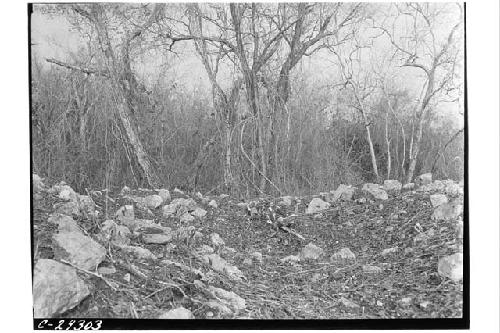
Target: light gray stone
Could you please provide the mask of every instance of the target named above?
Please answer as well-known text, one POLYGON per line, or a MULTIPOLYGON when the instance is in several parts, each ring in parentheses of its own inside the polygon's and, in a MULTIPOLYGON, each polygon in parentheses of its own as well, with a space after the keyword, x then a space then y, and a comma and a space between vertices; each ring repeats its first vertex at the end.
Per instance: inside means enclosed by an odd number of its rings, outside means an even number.
POLYGON ((189 213, 187 212, 183 214, 182 214, 179 219, 181 223, 189 223, 194 221, 195 219, 195 217, 189 213))
POLYGON ((325 210, 329 208, 330 206, 330 204, 326 202, 319 198, 313 198, 309 204, 306 210, 306 214, 315 214, 325 210))
POLYGON ((169 191, 166 189, 161 189, 158 191, 158 195, 162 198, 163 202, 167 202, 171 200, 171 196, 169 191))
POLYGON ((66 260, 78 267, 87 270, 95 270, 99 263, 103 261, 106 255, 106 251, 104 247, 89 237, 84 235, 80 232, 65 232, 63 233, 55 234, 53 237, 55 245, 59 248, 55 248, 56 258, 66 260))
POLYGON ((33 288, 33 296, 34 318, 50 318, 55 317, 73 308, 77 305, 90 294, 89 290, 83 280, 78 277, 75 269, 69 266, 50 259, 39 259, 36 264, 34 269, 33 288))
POLYGON ((264 262, 263 261, 263 257, 262 253, 258 252, 252 252, 250 255, 251 258, 256 261, 260 263, 264 262))
POLYGON ((126 205, 121 207, 120 207, 115 214, 116 219, 122 223, 123 224, 127 225, 134 221, 135 219, 135 214, 133 205, 126 205))
POLYGON ((117 244, 115 243, 117 246, 126 252, 135 256, 138 258, 143 259, 149 259, 156 260, 157 258, 152 252, 147 249, 138 246, 126 245, 117 244))
POLYGON ((387 192, 383 190, 380 186, 381 185, 371 183, 367 183, 363 185, 362 190, 372 195, 375 199, 380 200, 387 200, 388 196, 387 192))
POLYGON ((360 306, 356 303, 344 297, 341 297, 339 300, 340 303, 346 307, 351 308, 359 308, 360 306))
POLYGON ((324 250, 317 246, 312 243, 308 243, 302 250, 299 255, 300 259, 303 260, 311 259, 312 260, 316 260, 320 258, 324 253, 324 250))
POLYGON ((216 201, 215 200, 211 200, 208 204, 208 206, 214 209, 217 209, 218 207, 218 205, 216 201))
POLYGON ((149 195, 144 198, 144 204, 150 209, 155 209, 159 207, 163 202, 163 198, 159 195, 155 195, 157 194, 153 195, 149 195))
POLYGON ((354 253, 348 248, 343 248, 331 255, 331 260, 336 261, 336 260, 345 261, 356 260, 356 257, 354 253))
POLYGON ((210 246, 203 244, 197 251, 198 253, 203 254, 207 254, 214 253, 214 249, 210 246))
POLYGON ((159 319, 194 319, 194 316, 191 311, 181 306, 175 309, 170 310, 166 312, 159 316, 159 319))
POLYGON ((398 249, 397 247, 390 247, 392 248, 387 248, 382 251, 381 254, 383 256, 387 256, 391 254, 396 253, 398 249))
POLYGON ((380 267, 371 265, 363 265, 362 268, 364 273, 367 274, 378 274, 382 273, 383 270, 380 267))
POLYGON ((78 203, 75 201, 70 201, 66 202, 61 202, 54 205, 54 212, 57 213, 66 215, 71 216, 79 216, 80 214, 80 209, 78 203))
POLYGON ((416 180, 419 186, 427 185, 432 183, 432 173, 426 173, 417 177, 417 180, 416 180))
POLYGON ((86 195, 80 195, 78 199, 79 207, 80 212, 82 216, 92 217, 96 217, 97 215, 96 207, 94 202, 90 196, 86 195))
POLYGON ((177 216, 181 216, 186 213, 195 210, 197 206, 195 201, 191 198, 187 199, 182 198, 178 198, 173 200, 172 200, 170 204, 163 207, 163 216, 168 218, 169 217, 176 215, 177 216))
POLYGON ((32 174, 32 179, 33 189, 35 193, 45 191, 45 184, 43 183, 43 179, 36 174, 32 174))
POLYGON ((349 185, 341 184, 340 184, 337 189, 333 192, 333 199, 332 197, 333 202, 340 200, 347 201, 351 201, 355 191, 355 188, 349 185))
POLYGON ((455 253, 455 254, 441 258, 438 263, 438 273, 442 276, 450 279, 456 282, 463 278, 463 253, 455 253))
POLYGON ((237 281, 241 281, 244 277, 243 273, 235 266, 232 265, 218 255, 214 253, 212 254, 207 254, 202 256, 202 260, 207 264, 209 264, 214 270, 227 276, 232 280, 237 281))
POLYGON ((278 205, 287 206, 291 206, 292 204, 292 197, 290 196, 284 196, 283 198, 282 196, 280 203, 279 201, 278 205))
POLYGON ((457 183, 452 180, 449 179, 444 181, 445 187, 444 191, 448 196, 455 197, 459 195, 463 195, 463 188, 457 183))
POLYGON ((60 233, 65 232, 81 232, 81 230, 78 225, 76 221, 71 217, 67 215, 55 213, 48 218, 49 223, 58 225, 58 229, 60 233))
POLYGON ((430 200, 433 207, 437 207, 448 202, 448 198, 446 195, 442 194, 433 194, 431 195, 430 196, 430 200))
POLYGON ((284 258, 280 259, 281 262, 285 262, 296 263, 300 261, 300 257, 297 255, 290 255, 284 258))
POLYGON ((230 307, 236 312, 243 310, 246 308, 246 303, 244 299, 235 293, 233 292, 227 291, 221 288, 211 286, 210 285, 209 290, 216 298, 224 303, 230 307))
POLYGON ((191 215, 195 216, 193 217, 201 218, 205 217, 207 213, 207 211, 201 208, 197 207, 194 211, 191 212, 191 215))
POLYGON ((102 275, 108 275, 116 273, 116 268, 113 266, 102 266, 97 269, 98 273, 102 275))
POLYGON ((213 233, 209 235, 211 242, 214 247, 216 247, 216 248, 225 246, 225 242, 220 236, 218 233, 213 233))
POLYGON ((226 305, 219 301, 215 300, 210 300, 206 302, 205 301, 204 305, 211 309, 216 310, 222 315, 228 315, 233 313, 233 311, 226 305))
POLYGON ((463 207, 462 205, 455 202, 451 203, 445 203, 437 207, 434 211, 432 215, 432 219, 434 220, 441 221, 448 221, 457 219, 463 212, 463 207))
POLYGON ((155 234, 143 234, 142 236, 142 240, 147 244, 165 244, 169 243, 172 239, 172 235, 171 234, 157 233, 155 234))
POLYGON ((402 184, 397 180, 384 180, 383 189, 388 192, 397 192, 401 191, 402 187, 402 184))
POLYGON ((408 184, 404 184, 402 188, 404 190, 405 190, 409 191, 414 189, 415 187, 415 183, 406 183, 408 184))

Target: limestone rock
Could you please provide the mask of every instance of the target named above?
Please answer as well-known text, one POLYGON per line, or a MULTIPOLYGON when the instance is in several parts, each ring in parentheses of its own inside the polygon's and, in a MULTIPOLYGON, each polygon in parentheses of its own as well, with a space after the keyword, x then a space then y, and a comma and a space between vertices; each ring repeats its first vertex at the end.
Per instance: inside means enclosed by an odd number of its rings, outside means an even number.
POLYGON ((258 252, 254 252, 250 254, 250 257, 254 260, 260 263, 264 262, 263 261, 263 257, 262 253, 258 252))
POLYGON ((207 245, 203 245, 196 251, 200 254, 209 254, 214 253, 214 249, 211 247, 207 245))
POLYGON ((114 244, 126 252, 131 254, 141 259, 149 259, 156 260, 157 258, 152 252, 147 249, 138 246, 124 245, 118 244, 114 244))
POLYGON ((135 214, 133 205, 126 205, 121 207, 120 207, 115 214, 116 219, 122 223, 123 224, 127 225, 134 221, 135 217, 135 214))
POLYGON ((80 232, 63 232, 65 233, 60 233, 53 236, 54 242, 59 247, 55 249, 57 259, 58 257, 66 260, 78 267, 87 270, 95 270, 99 263, 103 261, 106 255, 106 249, 101 245, 89 237, 84 235, 80 232))
POLYGON ((76 202, 78 201, 78 197, 79 195, 68 185, 63 185, 58 188, 58 196, 59 198, 64 200, 76 202))
POLYGON ((128 225, 132 228, 132 232, 139 233, 162 233, 169 234, 173 231, 168 227, 164 227, 158 223, 156 223, 152 220, 142 219, 137 219, 128 225))
POLYGON ((54 212, 57 213, 66 215, 71 216, 76 215, 74 216, 79 216, 80 214, 80 209, 78 203, 75 201, 71 201, 67 202, 61 202, 54 205, 54 212))
POLYGON ((463 207, 462 205, 455 202, 451 203, 445 203, 437 207, 434 211, 432 215, 432 219, 435 220, 440 221, 445 220, 443 221, 448 221, 457 219, 463 212, 463 207))
POLYGON ((76 221, 71 217, 67 215, 55 213, 48 218, 48 222, 52 224, 57 224, 58 226, 59 233, 66 232, 81 232, 81 230, 78 225, 76 221))
POLYGON ((195 217, 189 213, 187 212, 183 214, 182 214, 179 219, 181 223, 189 223, 194 221, 195 219, 195 217))
POLYGON ((205 217, 205 216, 207 213, 207 211, 201 208, 197 207, 194 211, 191 212, 191 215, 195 216, 193 217, 201 218, 205 217))
POLYGON ((296 263, 300 261, 300 257, 296 255, 290 255, 284 258, 280 259, 281 262, 285 262, 296 263))
POLYGON ((432 174, 430 173, 425 173, 427 174, 423 174, 419 176, 418 176, 416 180, 419 186, 427 185, 432 183, 432 174))
POLYGON ((345 261, 355 260, 356 258, 355 254, 348 248, 342 248, 331 256, 331 260, 336 261, 336 260, 345 261))
POLYGON ((194 319, 194 316, 191 311, 181 306, 175 309, 170 310, 164 313, 157 318, 159 319, 194 319))
POLYGON ((463 253, 455 253, 455 254, 441 258, 438 263, 438 272, 441 276, 449 278, 456 282, 463 278, 463 253))
POLYGON ((184 195, 184 192, 181 190, 177 188, 174 188, 173 192, 177 193, 181 195, 184 195))
POLYGON ((208 204, 208 206, 214 209, 217 209, 218 207, 218 205, 216 201, 215 200, 211 200, 208 204))
POLYGON ((210 233, 210 239, 213 246, 217 248, 219 247, 223 247, 225 244, 224 240, 220 237, 220 235, 216 233, 212 233, 211 235, 210 233))
POLYGON ((388 192, 397 192, 401 191, 402 187, 402 184, 397 180, 384 180, 383 189, 388 192))
POLYGON ((430 200, 433 207, 437 207, 448 202, 448 198, 446 195, 442 194, 433 194, 431 195, 430 196, 430 200))
POLYGON ((461 186, 457 183, 452 180, 448 179, 449 180, 444 181, 445 187, 444 191, 448 196, 455 197, 459 195, 463 194, 463 190, 461 186))
POLYGON ((144 205, 151 209, 155 209, 159 207, 163 202, 163 198, 159 195, 149 195, 144 198, 144 205))
POLYGON ((205 263, 210 265, 214 270, 220 273, 224 274, 230 278, 231 280, 238 281, 242 280, 244 277, 243 273, 235 266, 232 265, 218 255, 216 254, 207 254, 202 257, 202 259, 205 263))
POLYGON ((435 180, 435 181, 429 184, 423 185, 418 188, 418 191, 421 192, 444 192, 446 187, 445 183, 443 181, 439 180, 435 180))
POLYGON ((85 283, 77 275, 75 269, 69 266, 50 259, 39 259, 36 264, 34 270, 33 289, 34 318, 48 318, 55 317, 71 309, 77 305, 90 294, 89 290, 85 283))
POLYGON ((151 234, 143 234, 142 236, 142 240, 147 244, 166 244, 172 240, 172 235, 170 234, 158 233, 155 233, 151 234))
POLYGON ((324 252, 321 248, 317 246, 312 243, 308 243, 302 250, 299 255, 300 259, 303 260, 309 259, 313 260, 317 260, 318 259, 322 256, 324 252))
POLYGON ((253 262, 251 258, 245 258, 243 261, 243 265, 247 266, 251 266, 253 262))
POLYGON ((334 202, 338 200, 349 201, 351 201, 353 197, 355 190, 355 188, 349 185, 340 184, 337 189, 333 192, 333 197, 332 199, 334 202))
POLYGON ((378 274, 382 273, 383 270, 380 267, 371 265, 363 265, 362 268, 364 273, 367 274, 378 274))
POLYGON ((351 308, 359 308, 360 306, 356 303, 344 297, 341 297, 339 300, 340 303, 346 307, 351 308))
POLYGON ((380 185, 371 183, 367 183, 363 185, 362 190, 372 195, 375 199, 380 200, 387 200, 388 196, 387 192, 380 188, 380 185))
POLYGON ((402 189, 408 191, 413 190, 415 187, 415 183, 406 183, 408 184, 403 185, 402 189))
POLYGON ((221 288, 210 286, 209 291, 218 299, 230 307, 236 312, 243 310, 246 308, 246 303, 244 299, 235 293, 233 292, 227 291, 221 288))
POLYGON ((194 238, 196 232, 197 232, 195 227, 193 226, 189 226, 187 227, 181 227, 177 229, 174 233, 174 238, 179 241, 185 241, 183 240, 194 238))
POLYGON ((131 192, 129 191, 131 191, 129 187, 125 185, 121 190, 120 193, 120 195, 124 196, 125 195, 129 193, 131 192))
POLYGON ((278 205, 287 206, 291 206, 292 204, 292 197, 290 196, 284 196, 283 198, 282 196, 280 203, 279 201, 278 205))
POLYGON ((169 205, 165 205, 163 208, 163 216, 167 218, 175 215, 177 216, 181 216, 186 213, 190 212, 196 209, 196 203, 192 198, 186 199, 182 198, 178 198, 173 200, 172 201, 169 205))
POLYGON ((86 195, 80 195, 78 199, 80 213, 84 216, 97 216, 96 207, 94 202, 90 196, 86 195))
POLYGON ((43 183, 43 179, 36 174, 32 174, 32 178, 33 190, 35 193, 45 191, 45 184, 43 183))
POLYGON ((171 200, 171 196, 169 191, 165 189, 161 189, 158 191, 158 195, 162 198, 163 202, 167 202, 171 200))
POLYGON ((315 214, 324 210, 328 209, 330 206, 330 204, 326 202, 319 198, 313 198, 309 204, 306 210, 306 214, 315 214))
POLYGON ((216 300, 211 300, 206 302, 205 301, 204 305, 211 309, 216 310, 222 315, 228 315, 233 313, 233 311, 226 305, 216 300))
POLYGON ((383 256, 387 256, 389 255, 397 252, 397 247, 390 247, 392 248, 387 248, 382 251, 381 254, 383 256))
POLYGON ((102 266, 97 269, 98 273, 102 275, 108 275, 116 273, 116 268, 113 266, 102 266))

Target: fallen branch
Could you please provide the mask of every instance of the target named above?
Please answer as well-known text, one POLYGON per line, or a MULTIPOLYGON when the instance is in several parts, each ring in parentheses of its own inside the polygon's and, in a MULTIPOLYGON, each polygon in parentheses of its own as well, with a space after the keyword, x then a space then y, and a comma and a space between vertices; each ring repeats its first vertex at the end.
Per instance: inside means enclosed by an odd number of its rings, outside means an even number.
POLYGON ((99 278, 105 282, 109 287, 115 291, 116 291, 118 287, 115 282, 111 282, 105 278, 101 275, 97 273, 92 272, 79 267, 63 259, 59 260, 63 263, 67 264, 78 270, 83 272, 94 276, 99 278))
POLYGON ((109 73, 105 70, 96 69, 92 68, 84 67, 76 65, 69 64, 52 58, 46 58, 46 61, 68 69, 75 70, 82 72, 88 75, 95 75, 104 77, 109 78, 109 73))

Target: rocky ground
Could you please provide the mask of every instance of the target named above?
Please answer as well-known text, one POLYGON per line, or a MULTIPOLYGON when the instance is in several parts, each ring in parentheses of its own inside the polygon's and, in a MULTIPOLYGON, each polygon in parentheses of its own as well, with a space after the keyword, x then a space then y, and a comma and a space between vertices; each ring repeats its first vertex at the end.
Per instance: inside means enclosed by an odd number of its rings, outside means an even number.
POLYGON ((311 197, 262 198, 247 202, 239 202, 228 196, 204 196, 200 193, 188 194, 178 190, 131 190, 127 188, 116 194, 100 191, 78 194, 65 183, 46 185, 40 177, 33 175, 34 196, 33 203, 34 297, 35 317, 160 318, 305 319, 422 318, 461 318, 463 303, 463 224, 462 220, 463 185, 450 181, 432 181, 430 173, 419 177, 417 185, 402 186, 398 181, 386 181, 384 185, 366 184, 359 188, 343 185, 334 191, 311 197))

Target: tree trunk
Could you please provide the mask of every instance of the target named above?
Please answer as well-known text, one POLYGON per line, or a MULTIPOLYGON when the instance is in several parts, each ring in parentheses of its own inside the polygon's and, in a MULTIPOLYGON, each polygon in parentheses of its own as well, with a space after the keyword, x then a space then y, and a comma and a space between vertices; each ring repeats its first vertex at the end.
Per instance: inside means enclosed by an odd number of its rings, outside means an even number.
POLYGON ((232 186, 233 181, 231 171, 231 161, 232 157, 231 144, 231 128, 230 126, 226 121, 224 125, 225 139, 225 152, 224 175, 224 184, 226 188, 230 191, 232 186))
POLYGON ((444 152, 450 143, 454 141, 458 135, 464 131, 464 128, 463 128, 459 130, 446 142, 446 143, 443 147, 438 149, 438 151, 437 151, 431 168, 431 172, 434 172, 437 162, 439 158, 440 153, 444 152))
POLYGON ((420 112, 418 114, 418 121, 416 131, 416 136, 414 142, 412 136, 412 143, 413 149, 411 150, 410 161, 408 169, 406 183, 410 183, 412 180, 414 175, 422 137, 424 121, 427 114, 429 103, 434 91, 434 72, 435 68, 434 66, 430 72, 429 70, 428 76, 428 80, 426 92, 422 103, 420 112))
POLYGON ((386 179, 390 179, 391 169, 391 158, 390 141, 388 131, 388 112, 386 112, 385 123, 385 138, 387 150, 387 172, 386 179))

